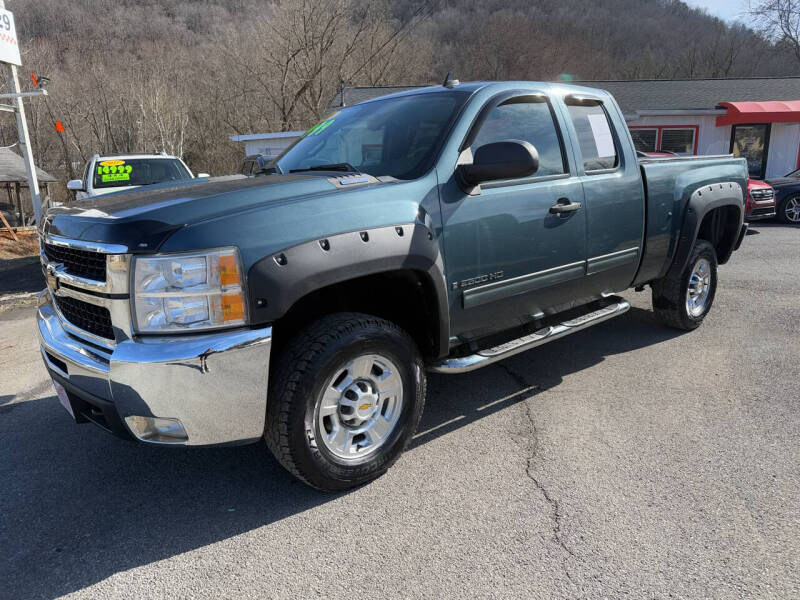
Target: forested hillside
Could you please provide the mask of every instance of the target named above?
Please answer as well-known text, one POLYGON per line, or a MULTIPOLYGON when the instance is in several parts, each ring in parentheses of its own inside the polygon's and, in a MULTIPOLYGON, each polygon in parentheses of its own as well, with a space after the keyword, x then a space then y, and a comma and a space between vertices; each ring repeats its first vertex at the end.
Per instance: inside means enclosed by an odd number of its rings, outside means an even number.
MULTIPOLYGON (((278 2, 238 0, 7 0, 6 7, 15 13, 25 64, 23 72, 35 71, 52 79, 48 101, 37 99, 29 103, 34 149, 39 165, 66 177, 70 167, 95 153, 162 150, 184 156, 193 169, 221 173, 232 171, 241 157, 241 149, 227 140, 232 133, 301 129, 318 119, 342 79, 349 85, 413 84, 437 82, 450 70, 462 79, 553 79, 565 74, 582 79, 633 78, 682 78, 787 75, 799 72, 797 59, 745 27, 731 27, 676 0, 445 0, 422 2, 415 0, 286 0, 278 2), (65 137, 59 138, 52 125, 57 118, 66 125, 65 137)), ((15 139, 14 120, 5 116, 0 131, 3 145, 15 139)))

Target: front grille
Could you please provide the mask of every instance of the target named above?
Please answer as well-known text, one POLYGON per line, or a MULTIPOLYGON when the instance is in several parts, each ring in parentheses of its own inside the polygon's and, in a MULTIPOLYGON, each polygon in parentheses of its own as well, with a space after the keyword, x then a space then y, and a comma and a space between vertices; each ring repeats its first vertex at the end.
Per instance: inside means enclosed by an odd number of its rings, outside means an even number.
POLYGON ((81 329, 98 336, 113 340, 114 338, 113 329, 111 323, 111 317, 108 309, 66 296, 55 296, 55 300, 59 310, 66 320, 81 329))
POLYGON ((67 273, 76 276, 102 282, 106 282, 106 254, 85 250, 81 250, 48 243, 44 243, 44 253, 51 262, 62 263, 67 273))
POLYGON ((774 189, 763 188, 761 189, 755 189, 751 191, 751 197, 754 201, 758 202, 762 202, 772 200, 774 195, 774 189))

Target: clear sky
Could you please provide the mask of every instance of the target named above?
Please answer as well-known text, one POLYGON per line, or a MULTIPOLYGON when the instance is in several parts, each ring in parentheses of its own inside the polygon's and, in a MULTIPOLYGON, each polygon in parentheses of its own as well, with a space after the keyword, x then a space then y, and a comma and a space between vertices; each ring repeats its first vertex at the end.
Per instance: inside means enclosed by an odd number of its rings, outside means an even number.
POLYGON ((747 25, 748 19, 747 15, 742 15, 747 7, 747 0, 684 0, 688 5, 699 8, 704 8, 711 14, 729 22, 737 20, 741 21, 747 25))

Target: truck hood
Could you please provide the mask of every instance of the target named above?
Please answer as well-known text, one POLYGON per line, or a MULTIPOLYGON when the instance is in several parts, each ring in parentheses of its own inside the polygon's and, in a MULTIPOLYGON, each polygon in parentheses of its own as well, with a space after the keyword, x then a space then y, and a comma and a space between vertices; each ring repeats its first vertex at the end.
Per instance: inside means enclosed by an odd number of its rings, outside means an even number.
POLYGON ((106 188, 94 189, 91 196, 85 196, 84 201, 89 198, 93 198, 101 196, 105 196, 114 193, 125 191, 131 191, 139 188, 142 186, 120 186, 116 187, 110 187, 106 188))
POLYGON ((182 228, 206 221, 247 211, 258 207, 297 201, 304 198, 344 194, 355 188, 387 185, 370 176, 369 183, 349 186, 341 185, 343 177, 314 174, 292 174, 249 178, 235 177, 184 181, 179 184, 159 184, 93 198, 68 206, 57 207, 48 211, 44 226, 44 233, 92 242, 123 244, 133 252, 151 252, 157 250, 168 236, 182 228))

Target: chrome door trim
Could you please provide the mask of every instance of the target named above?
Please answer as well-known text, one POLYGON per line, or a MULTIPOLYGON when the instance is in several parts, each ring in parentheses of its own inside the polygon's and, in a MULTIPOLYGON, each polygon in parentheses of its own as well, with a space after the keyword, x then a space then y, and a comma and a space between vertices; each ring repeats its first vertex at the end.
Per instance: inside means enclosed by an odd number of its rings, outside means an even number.
POLYGON ((472 308, 546 287, 551 286, 582 277, 586 274, 586 260, 571 263, 501 281, 496 281, 479 287, 464 290, 462 300, 464 309, 472 308))
POLYGON ((588 259, 587 264, 587 275, 590 275, 630 264, 637 261, 639 254, 639 247, 634 247, 594 257, 588 259))

